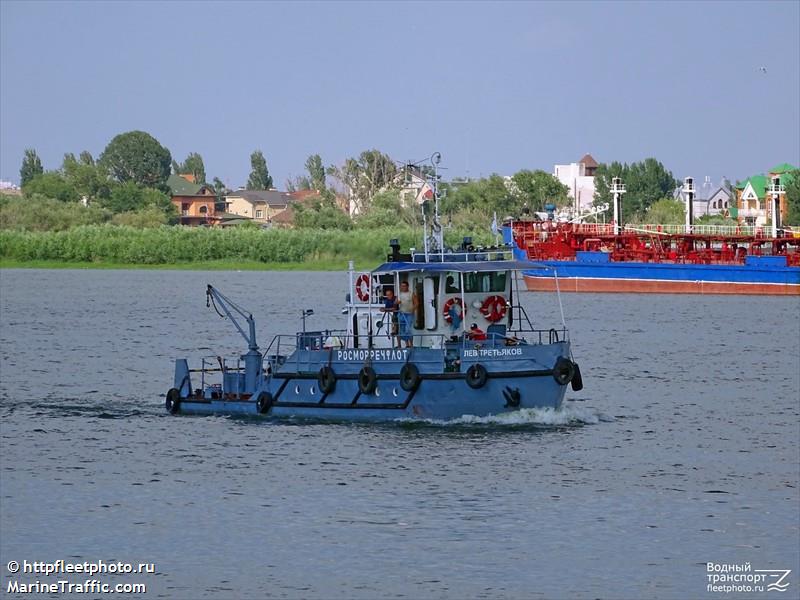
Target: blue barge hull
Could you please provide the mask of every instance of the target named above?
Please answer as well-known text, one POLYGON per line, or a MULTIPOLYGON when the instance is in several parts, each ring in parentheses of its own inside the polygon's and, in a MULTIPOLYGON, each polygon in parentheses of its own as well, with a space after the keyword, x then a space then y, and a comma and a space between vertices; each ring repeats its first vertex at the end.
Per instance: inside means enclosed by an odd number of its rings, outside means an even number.
POLYGON ((785 256, 747 256, 744 264, 689 264, 626 262, 609 262, 609 254, 601 252, 578 252, 575 261, 562 260, 541 261, 542 267, 523 271, 527 289, 537 291, 552 291, 556 289, 555 272, 558 277, 558 285, 561 291, 586 292, 633 292, 723 294, 800 295, 800 267, 787 267, 785 256))

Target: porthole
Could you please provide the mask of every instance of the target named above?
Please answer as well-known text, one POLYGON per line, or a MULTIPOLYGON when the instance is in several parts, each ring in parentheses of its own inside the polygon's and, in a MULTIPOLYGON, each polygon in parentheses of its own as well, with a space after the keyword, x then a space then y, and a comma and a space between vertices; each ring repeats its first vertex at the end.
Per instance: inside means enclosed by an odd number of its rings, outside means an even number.
POLYGON ((392 393, 394 397, 398 397, 398 391, 396 387, 393 387, 392 389, 392 393))
POLYGON ((316 390, 315 386, 312 385, 309 390, 311 395, 315 395, 316 394, 316 390))
POLYGON ((376 397, 380 397, 381 394, 380 389, 379 387, 376 387, 374 393, 376 397))
POLYGON ((298 385, 296 385, 294 390, 296 395, 299 395, 300 393, 300 386, 298 385))

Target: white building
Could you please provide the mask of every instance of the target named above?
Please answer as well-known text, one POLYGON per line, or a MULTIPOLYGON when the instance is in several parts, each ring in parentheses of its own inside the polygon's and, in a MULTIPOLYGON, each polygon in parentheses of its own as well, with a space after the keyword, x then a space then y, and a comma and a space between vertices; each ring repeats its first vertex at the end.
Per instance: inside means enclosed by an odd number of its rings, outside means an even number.
POLYGON ((564 165, 555 165, 553 175, 563 184, 568 187, 570 196, 575 202, 574 206, 579 211, 584 211, 590 208, 593 202, 595 190, 594 177, 598 164, 590 154, 587 154, 577 162, 564 165))

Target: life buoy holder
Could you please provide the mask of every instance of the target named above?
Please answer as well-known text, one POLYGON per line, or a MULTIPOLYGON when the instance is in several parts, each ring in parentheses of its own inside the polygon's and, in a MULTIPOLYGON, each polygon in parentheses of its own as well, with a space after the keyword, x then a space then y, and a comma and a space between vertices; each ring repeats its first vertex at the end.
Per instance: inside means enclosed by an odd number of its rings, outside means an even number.
POLYGON ((358 386, 362 394, 368 395, 373 393, 377 387, 377 374, 373 367, 365 366, 360 370, 358 378, 358 386))
POLYGON ((318 377, 318 383, 320 390, 325 394, 329 394, 334 391, 336 384, 336 375, 333 369, 329 366, 324 366, 319 370, 318 377))
POLYGON ((481 314, 489 321, 494 323, 505 317, 507 310, 508 304, 505 298, 499 295, 493 295, 487 297, 484 301, 480 309, 481 314))
POLYGON ((370 299, 371 284, 370 283, 370 277, 367 273, 362 273, 357 279, 355 285, 355 291, 357 296, 360 301, 365 302, 370 299))
POLYGON ((462 301, 460 297, 452 297, 448 300, 447 300, 443 306, 443 316, 444 320, 448 323, 452 323, 452 317, 450 313, 451 308, 456 304, 461 308, 462 316, 461 314, 462 321, 466 316, 466 311, 463 306, 462 301))
POLYGON ((466 381, 469 386, 474 389, 478 389, 482 387, 486 384, 488 377, 488 373, 485 367, 479 363, 475 363, 469 367, 466 373, 466 381))
POLYGON ((258 396, 256 403, 256 407, 259 414, 266 414, 270 409, 274 401, 272 394, 270 392, 262 391, 258 396))
POLYGON ((401 369, 400 374, 400 387, 407 392, 414 392, 419 387, 421 380, 419 369, 414 363, 405 363, 401 369))

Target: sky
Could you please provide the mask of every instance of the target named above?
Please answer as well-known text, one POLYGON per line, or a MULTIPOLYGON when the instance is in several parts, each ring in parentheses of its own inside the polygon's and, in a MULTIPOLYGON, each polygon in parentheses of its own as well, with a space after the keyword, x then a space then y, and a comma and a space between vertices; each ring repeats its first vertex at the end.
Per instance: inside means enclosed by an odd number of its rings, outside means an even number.
POLYGON ((252 150, 262 149, 277 188, 303 171, 306 157, 317 152, 328 166, 375 147, 398 161, 420 161, 440 151, 445 178, 512 174, 521 169, 553 170, 553 165, 575 162, 588 152, 599 162, 631 162, 654 156, 677 176, 741 179, 783 162, 800 165, 800 1, 768 2, 401 2, 57 2, 0 0, 0 179, 18 182, 24 148, 35 148, 47 169, 59 169, 64 153, 89 150, 96 158, 115 135, 132 130, 148 131, 182 161, 190 151, 203 155, 208 179, 217 176, 233 189, 247 181, 252 150))

